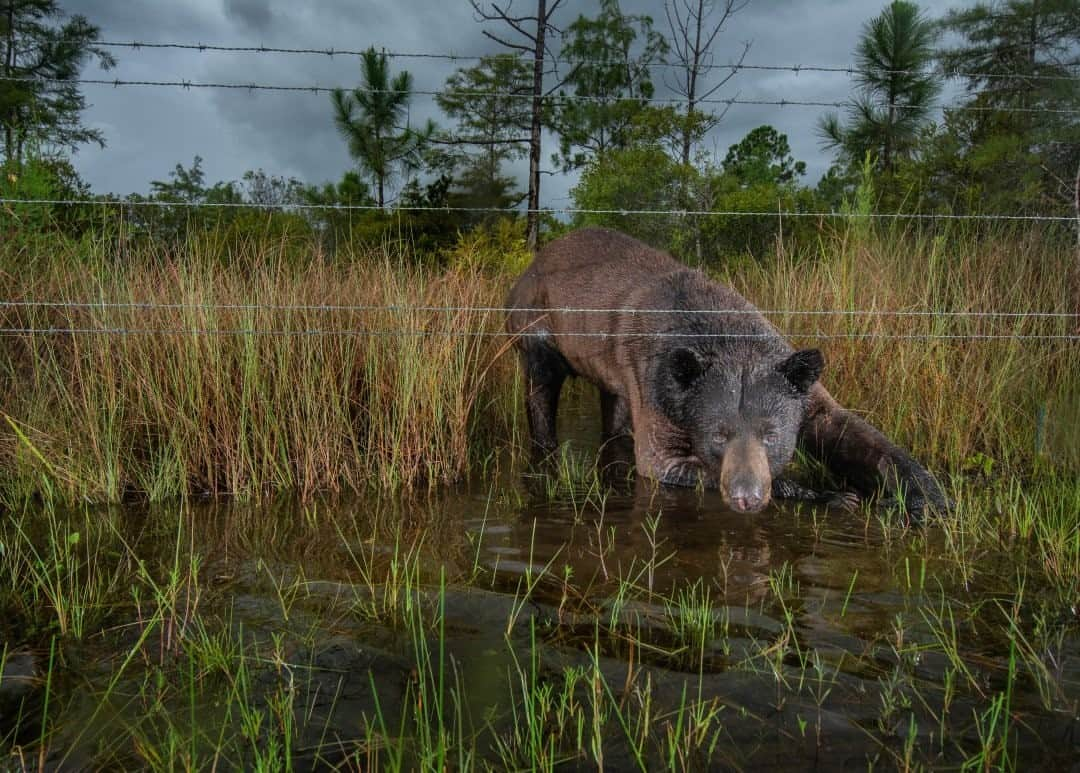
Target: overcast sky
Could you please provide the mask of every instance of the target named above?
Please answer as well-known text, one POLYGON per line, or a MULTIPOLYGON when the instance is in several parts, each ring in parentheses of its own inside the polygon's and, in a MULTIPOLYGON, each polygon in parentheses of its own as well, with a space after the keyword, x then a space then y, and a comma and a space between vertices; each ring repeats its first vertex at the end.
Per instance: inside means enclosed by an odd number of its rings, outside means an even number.
MULTIPOLYGON (((75 166, 96 192, 147 193, 152 179, 164 179, 177 162, 188 164, 200 154, 208 182, 239 179, 246 170, 259 169, 313 183, 339 179, 353 164, 333 124, 328 94, 102 86, 83 87, 89 106, 83 121, 103 131, 106 148, 85 147, 75 156, 75 166)), ((357 49, 373 45, 388 51, 469 54, 495 53, 500 49, 484 37, 467 0, 188 0, 181 2, 134 0, 60 0, 66 11, 83 14, 102 29, 102 40, 357 49)), ((728 63, 741 52, 743 42, 753 43, 746 62, 760 64, 849 66, 862 23, 882 9, 885 0, 752 0, 747 8, 730 20, 715 47, 715 63, 728 63)), ((155 50, 113 49, 119 64, 106 77, 128 80, 173 80, 300 85, 357 86, 360 80, 357 57, 155 50)), ((734 105, 706 143, 721 154, 753 128, 767 122, 788 135, 795 157, 808 162, 807 181, 814 184, 830 163, 814 131, 823 108, 734 105)), ((741 99, 839 101, 851 95, 851 80, 846 74, 743 71, 715 96, 741 99)), ((446 60, 400 58, 392 61, 392 70, 409 69, 419 90, 438 90, 457 65, 446 60)), ((556 175, 544 177, 542 203, 546 206, 566 206, 573 177, 556 175)), ((563 27, 579 15, 596 15, 599 0, 567 0, 553 21, 563 27)), ((669 32, 660 0, 622 0, 624 13, 652 13, 658 30, 669 32)), ((410 117, 418 123, 429 117, 447 124, 430 96, 414 96, 410 117)), ((935 16, 957 2, 922 3, 935 16)), ((524 13, 534 2, 515 0, 513 8, 524 13)), ((95 64, 84 71, 84 77, 102 77, 95 64)), ((544 153, 546 163, 555 145, 549 141, 544 153)), ((668 95, 657 78, 658 96, 668 95)), ((524 162, 515 171, 524 179, 524 162)))

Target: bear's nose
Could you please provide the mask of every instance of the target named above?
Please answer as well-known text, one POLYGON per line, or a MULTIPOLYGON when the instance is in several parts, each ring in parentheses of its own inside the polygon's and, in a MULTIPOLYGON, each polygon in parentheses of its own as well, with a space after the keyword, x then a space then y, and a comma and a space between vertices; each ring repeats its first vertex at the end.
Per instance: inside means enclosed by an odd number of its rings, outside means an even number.
POLYGON ((747 513, 756 512, 764 507, 764 496, 760 489, 741 489, 730 492, 730 502, 733 509, 738 512, 743 513, 747 513))

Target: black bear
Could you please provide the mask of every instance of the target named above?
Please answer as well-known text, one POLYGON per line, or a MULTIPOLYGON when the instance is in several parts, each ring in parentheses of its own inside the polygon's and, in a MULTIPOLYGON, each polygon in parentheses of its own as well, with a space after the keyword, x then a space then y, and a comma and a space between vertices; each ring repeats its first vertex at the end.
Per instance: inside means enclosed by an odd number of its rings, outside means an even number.
POLYGON ((600 389, 603 441, 632 440, 636 472, 666 484, 718 487, 726 504, 737 512, 760 512, 773 496, 828 499, 780 477, 799 445, 863 497, 879 493, 902 504, 917 519, 926 509, 944 510, 948 502, 938 482, 911 456, 862 419, 841 407, 818 381, 825 360, 817 349, 795 351, 744 297, 659 251, 614 230, 586 227, 545 246, 509 292, 506 330, 514 335, 525 377, 528 420, 534 451, 541 456, 556 450, 555 418, 561 386, 567 376, 582 376, 600 389))

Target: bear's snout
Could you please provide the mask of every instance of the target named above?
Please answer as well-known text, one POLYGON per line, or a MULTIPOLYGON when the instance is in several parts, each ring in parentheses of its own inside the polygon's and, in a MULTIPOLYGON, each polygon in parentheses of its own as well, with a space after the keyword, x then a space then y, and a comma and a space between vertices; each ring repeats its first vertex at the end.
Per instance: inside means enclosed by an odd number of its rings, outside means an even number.
POLYGON ((721 467, 720 486, 722 497, 726 505, 736 512, 749 514, 761 511, 769 503, 771 491, 771 476, 767 455, 761 442, 752 438, 741 438, 731 443, 724 456, 721 467))
POLYGON ((762 510, 767 502, 767 498, 761 486, 755 485, 751 487, 733 489, 729 494, 729 506, 738 513, 754 513, 762 510))

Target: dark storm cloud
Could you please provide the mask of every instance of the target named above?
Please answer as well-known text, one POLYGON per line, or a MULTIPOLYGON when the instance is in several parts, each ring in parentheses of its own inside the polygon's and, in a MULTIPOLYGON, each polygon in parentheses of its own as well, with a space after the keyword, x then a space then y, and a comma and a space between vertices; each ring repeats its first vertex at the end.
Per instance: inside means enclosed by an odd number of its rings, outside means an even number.
MULTIPOLYGON (((258 168, 315 183, 335 179, 352 163, 334 127, 327 94, 86 87, 86 122, 103 130, 109 145, 104 151, 85 147, 76 158, 78 169, 99 190, 147 192, 150 179, 163 178, 175 164, 201 154, 208 180, 238 179, 245 170, 258 168)), ((467 0, 192 0, 184 3, 132 2, 128 0, 65 0, 65 9, 82 14, 101 27, 103 39, 349 49, 377 48, 398 52, 477 54, 500 50, 483 35, 467 0)), ((731 20, 716 42, 715 63, 734 61, 746 40, 752 43, 747 63, 848 66, 862 24, 885 4, 860 0, 755 0, 731 20)), ((360 77, 356 56, 240 54, 142 49, 114 51, 120 63, 110 78, 342 86, 357 85, 360 77)), ((824 108, 734 105, 704 145, 721 156, 752 128, 767 122, 788 135, 796 158, 807 160, 812 183, 828 166, 829 155, 822 150, 814 128, 824 108)), ((766 100, 841 101, 851 96, 852 82, 846 74, 743 71, 716 96, 766 100)), ((419 91, 438 90, 459 63, 436 59, 394 58, 392 70, 409 69, 419 91)), ((574 177, 553 174, 544 178, 544 202, 564 206, 574 177)), ((669 32, 662 6, 654 0, 622 0, 624 13, 651 13, 657 30, 669 32)), ((444 121, 431 97, 415 95, 409 117, 417 124, 429 118, 444 121)), ((567 2, 555 21, 564 28, 580 14, 596 14, 598 2, 567 2)), ((669 97, 662 71, 656 71, 657 96, 669 97)), ((554 142, 548 141, 544 161, 548 160, 554 142)), ((522 13, 531 3, 515 0, 522 13)), ((524 179, 524 163, 513 168, 524 179)))
POLYGON ((225 0, 225 10, 227 17, 234 21, 240 26, 257 31, 269 29, 274 19, 274 15, 267 0, 225 0))
MULTIPOLYGON (((260 160, 255 166, 314 182, 338 178, 353 165, 333 124, 330 97, 324 93, 255 93, 219 91, 210 96, 221 119, 245 139, 260 160)), ((464 7, 456 14, 440 13, 440 24, 433 25, 427 8, 411 7, 395 8, 390 4, 325 3, 315 4, 282 3, 275 8, 275 21, 281 31, 289 31, 267 45, 361 50, 369 46, 397 52, 446 51, 468 39, 463 30, 472 34, 479 45, 483 39, 464 7)), ((218 56, 206 63, 205 76, 212 80, 237 80, 237 73, 244 72, 243 80, 263 83, 312 84, 348 87, 360 84, 359 58, 351 55, 319 56, 258 56, 236 54, 218 56)), ((391 71, 410 70, 417 91, 438 91, 452 70, 445 61, 410 58, 394 58, 391 71)), ((410 121, 417 125, 440 116, 432 96, 417 93, 410 107, 410 121)))
POLYGON ((138 40, 156 40, 163 36, 195 35, 205 39, 208 33, 213 34, 214 28, 223 18, 218 0, 194 0, 190 2, 132 2, 128 0, 60 0, 60 5, 65 11, 84 15, 94 24, 101 27, 104 39, 138 40))

